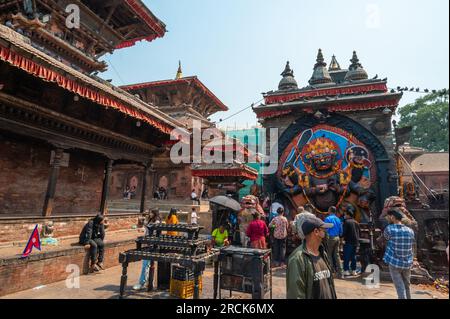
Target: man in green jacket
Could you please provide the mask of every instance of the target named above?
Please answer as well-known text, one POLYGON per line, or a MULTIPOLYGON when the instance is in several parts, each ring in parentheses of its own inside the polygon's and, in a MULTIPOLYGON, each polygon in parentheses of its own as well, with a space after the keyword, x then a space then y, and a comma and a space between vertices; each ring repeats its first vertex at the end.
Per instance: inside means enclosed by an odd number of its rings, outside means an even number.
POLYGON ((326 229, 332 228, 333 224, 324 223, 321 219, 312 216, 305 219, 302 224, 301 228, 305 236, 303 244, 294 251, 289 258, 287 272, 287 299, 337 299, 334 283, 331 266, 322 242, 326 236, 326 229))

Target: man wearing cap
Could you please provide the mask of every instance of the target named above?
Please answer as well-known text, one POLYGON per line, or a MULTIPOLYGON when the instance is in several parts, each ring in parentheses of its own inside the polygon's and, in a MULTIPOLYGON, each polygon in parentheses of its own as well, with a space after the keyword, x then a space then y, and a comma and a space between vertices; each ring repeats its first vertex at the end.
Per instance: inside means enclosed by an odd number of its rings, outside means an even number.
POLYGON ((392 208, 387 213, 387 219, 389 224, 384 231, 384 236, 388 242, 384 258, 384 262, 389 265, 390 273, 396 289, 399 299, 411 299, 410 286, 411 268, 413 264, 414 253, 413 250, 415 239, 414 231, 410 228, 402 224, 403 215, 398 208, 392 208))
POLYGON ((335 225, 326 223, 314 216, 308 216, 303 219, 301 227, 302 232, 305 238, 301 246, 296 249, 289 258, 286 278, 287 290, 287 299, 337 299, 334 283, 331 266, 322 243, 326 235, 326 229, 332 228, 335 225))

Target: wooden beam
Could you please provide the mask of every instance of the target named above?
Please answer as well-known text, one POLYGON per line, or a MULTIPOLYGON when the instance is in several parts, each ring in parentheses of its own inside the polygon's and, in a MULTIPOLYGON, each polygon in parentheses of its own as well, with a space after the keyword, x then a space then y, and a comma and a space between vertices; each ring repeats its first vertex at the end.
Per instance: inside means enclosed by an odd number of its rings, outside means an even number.
POLYGON ((51 216, 53 210, 54 204, 54 200, 56 189, 57 179, 59 174, 59 170, 62 162, 64 151, 62 148, 56 148, 54 152, 53 162, 51 163, 49 176, 46 194, 44 203, 43 212, 43 217, 47 217, 51 216))
MULTIPOLYGON (((156 148, 155 146, 115 132, 98 126, 87 123, 61 113, 53 111, 11 95, 0 92, 0 103, 3 102, 8 105, 11 105, 34 113, 38 113, 43 116, 67 125, 74 126, 82 130, 110 137, 116 140, 150 151, 154 151, 156 148)), ((122 116, 118 112, 117 117, 122 116)))
POLYGON ((109 196, 109 192, 111 181, 112 172, 113 168, 114 160, 110 159, 108 159, 105 166, 104 179, 103 181, 102 194, 100 207, 100 211, 102 215, 106 215, 107 213, 107 205, 109 196))
POLYGON ((116 30, 121 33, 124 32, 125 32, 132 28, 136 28, 142 25, 141 23, 135 23, 133 24, 127 25, 117 28, 116 30))
POLYGON ((102 25, 99 30, 99 33, 101 33, 106 26, 107 26, 119 4, 117 3, 111 6, 110 7, 108 14, 102 25))
POLYGON ((129 37, 134 33, 136 32, 137 28, 138 27, 135 27, 133 28, 128 32, 124 35, 124 38, 128 38, 129 37))
POLYGON ((147 182, 149 167, 149 163, 145 163, 143 175, 142 186, 141 195, 140 212, 141 214, 144 213, 145 209, 146 194, 147 186, 147 182))

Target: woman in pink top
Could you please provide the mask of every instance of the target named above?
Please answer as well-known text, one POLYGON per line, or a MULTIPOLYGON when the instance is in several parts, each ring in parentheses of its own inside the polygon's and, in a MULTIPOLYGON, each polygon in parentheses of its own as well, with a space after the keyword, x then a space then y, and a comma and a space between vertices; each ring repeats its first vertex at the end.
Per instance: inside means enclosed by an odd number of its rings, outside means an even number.
POLYGON ((266 223, 260 219, 260 215, 257 213, 253 215, 254 220, 251 222, 247 228, 246 235, 250 238, 251 246, 252 248, 259 249, 266 249, 266 237, 268 236, 269 232, 266 223))

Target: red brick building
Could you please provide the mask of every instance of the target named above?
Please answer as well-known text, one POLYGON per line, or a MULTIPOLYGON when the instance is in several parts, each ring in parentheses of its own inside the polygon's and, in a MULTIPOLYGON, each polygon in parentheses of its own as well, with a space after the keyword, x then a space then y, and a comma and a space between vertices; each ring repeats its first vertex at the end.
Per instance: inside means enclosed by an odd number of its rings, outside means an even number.
POLYGON ((0 5, 0 153, 0 217, 45 216, 105 213, 112 173, 116 164, 140 165, 141 171, 148 171, 153 157, 166 149, 165 141, 169 140, 171 130, 181 124, 152 106, 92 74, 105 69, 106 65, 98 60, 102 55, 131 45, 140 40, 151 40, 164 36, 165 27, 140 0, 126 0, 104 5, 92 0, 80 2, 81 28, 69 29, 66 25, 64 10, 69 1, 38 0, 31 6, 18 6, 16 1, 3 1, 0 5))

